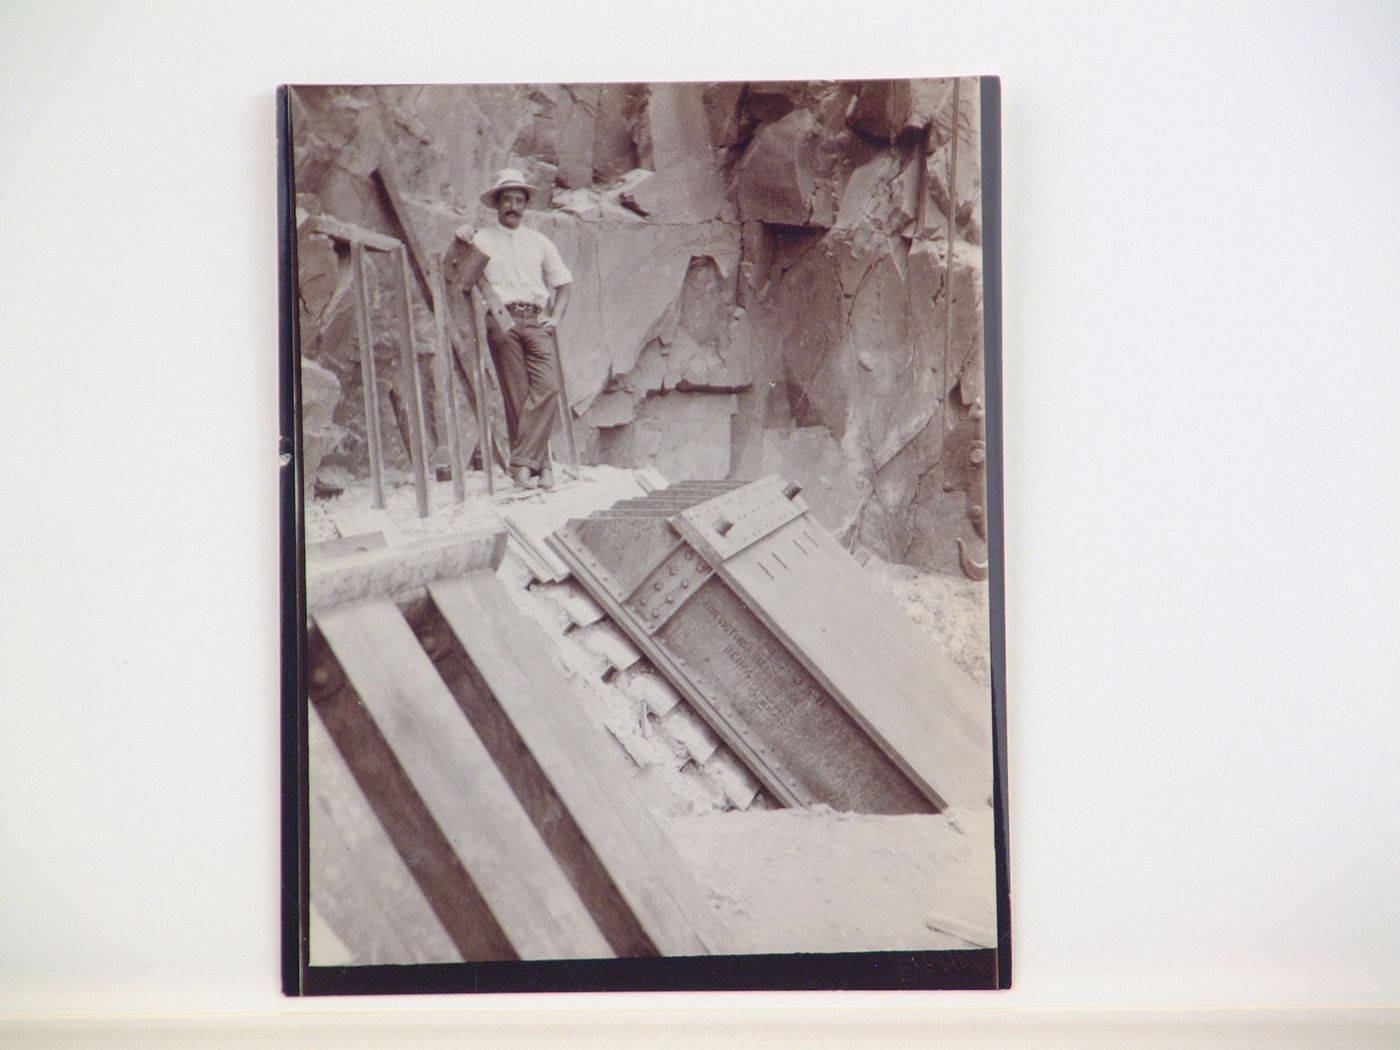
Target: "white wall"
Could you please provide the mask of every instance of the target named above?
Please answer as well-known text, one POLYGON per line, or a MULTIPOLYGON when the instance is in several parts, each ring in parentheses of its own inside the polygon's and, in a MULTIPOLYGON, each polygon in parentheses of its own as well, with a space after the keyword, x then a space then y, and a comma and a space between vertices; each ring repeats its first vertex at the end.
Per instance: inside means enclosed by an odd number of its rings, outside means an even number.
MULTIPOLYGON (((951 1018, 951 1007, 1063 1019, 1097 1006, 1395 1004, 1400 983, 1400 597, 1400 246, 1400 7, 1390 4, 708 4, 674 10, 591 0, 550 4, 547 19, 458 3, 58 4, 13 1, 0 8, 0 381, 3 603, 0 607, 0 1013, 215 1012, 293 1018, 329 1008, 470 1009, 528 1018, 541 999, 284 1003, 278 990, 276 348, 273 89, 277 83, 994 74, 1004 77, 1005 359, 1012 859, 1017 986, 1007 995, 903 997, 885 1017, 951 1018)), ((892 1000, 859 995, 825 1000, 837 1010, 892 1000)))

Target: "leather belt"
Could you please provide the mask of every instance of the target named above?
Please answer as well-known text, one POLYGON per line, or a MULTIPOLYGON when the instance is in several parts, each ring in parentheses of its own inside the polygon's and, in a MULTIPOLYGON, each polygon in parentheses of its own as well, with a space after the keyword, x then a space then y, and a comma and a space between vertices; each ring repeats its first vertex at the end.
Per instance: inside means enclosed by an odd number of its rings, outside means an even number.
POLYGON ((513 302, 505 304, 505 309, 513 315, 530 316, 537 316, 541 311, 541 307, 535 304, 522 302, 513 302))

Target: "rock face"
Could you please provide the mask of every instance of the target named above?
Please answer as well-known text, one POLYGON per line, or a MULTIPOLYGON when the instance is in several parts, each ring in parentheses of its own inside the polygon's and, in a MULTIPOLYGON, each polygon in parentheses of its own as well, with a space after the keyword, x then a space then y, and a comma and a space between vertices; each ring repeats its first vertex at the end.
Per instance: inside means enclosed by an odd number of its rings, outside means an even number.
POLYGON ((312 489, 323 458, 339 444, 346 431, 332 421, 334 411, 340 399, 340 382, 332 372, 308 359, 302 357, 301 366, 303 461, 304 482, 308 495, 312 489))
MULTIPOLYGON (((979 120, 976 81, 907 81, 545 85, 294 89, 292 103, 298 215, 322 214, 403 239, 403 229, 373 174, 387 154, 399 169, 408 220, 429 256, 446 250, 458 225, 495 222, 477 197, 500 167, 518 167, 545 193, 526 221, 553 238, 574 274, 574 296, 558 332, 581 453, 589 459, 621 465, 653 465, 673 479, 783 473, 800 482, 822 522, 887 559, 959 573, 959 538, 977 561, 985 556, 983 480, 979 120)), ((323 234, 303 233, 298 240, 303 353, 315 372, 315 465, 366 474, 363 393, 349 252, 323 234)), ((397 320, 402 310, 384 257, 371 254, 367 295, 385 448, 391 467, 408 465, 393 406, 403 400, 397 320)), ((408 303, 429 407, 433 404, 432 311, 415 281, 408 303)), ((429 419, 429 440, 445 443, 445 420, 429 419)))

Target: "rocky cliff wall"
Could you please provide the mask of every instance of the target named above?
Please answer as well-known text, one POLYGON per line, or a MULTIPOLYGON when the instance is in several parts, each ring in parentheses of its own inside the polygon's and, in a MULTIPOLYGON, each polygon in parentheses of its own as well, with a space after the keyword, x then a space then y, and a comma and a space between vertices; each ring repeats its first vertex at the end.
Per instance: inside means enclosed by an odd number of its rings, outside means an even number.
MULTIPOLYGON (((671 478, 784 474, 800 482, 823 523, 891 560, 956 572, 958 537, 980 553, 980 412, 982 389, 980 186, 976 81, 968 79, 954 96, 954 81, 299 88, 292 95, 298 215, 325 214, 400 237, 401 230, 372 174, 387 153, 400 171, 411 222, 429 251, 445 250, 458 224, 495 221, 476 199, 498 168, 513 165, 546 190, 544 206, 527 220, 553 238, 575 275, 574 296, 559 332, 583 457, 626 466, 654 465, 671 478), (951 252, 946 231, 956 199, 956 234, 951 252)), ((347 251, 323 235, 299 236, 303 355, 317 366, 306 412, 317 422, 306 468, 365 473, 364 418, 347 251)), ((407 462, 393 419, 398 356, 393 285, 384 257, 371 255, 371 317, 380 372, 386 451, 394 464, 407 462)), ((432 315, 417 288, 410 289, 418 350, 431 352, 432 315)))

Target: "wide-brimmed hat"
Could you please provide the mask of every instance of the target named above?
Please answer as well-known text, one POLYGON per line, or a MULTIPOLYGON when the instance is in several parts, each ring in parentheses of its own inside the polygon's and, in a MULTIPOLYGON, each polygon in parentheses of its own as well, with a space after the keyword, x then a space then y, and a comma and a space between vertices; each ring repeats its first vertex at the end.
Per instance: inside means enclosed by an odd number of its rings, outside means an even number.
POLYGON ((487 208, 496 208, 496 196, 505 189, 520 189, 527 193, 527 206, 534 206, 537 196, 537 190, 525 181, 523 173, 516 169, 506 168, 497 173, 495 181, 491 187, 481 195, 481 201, 487 208))

